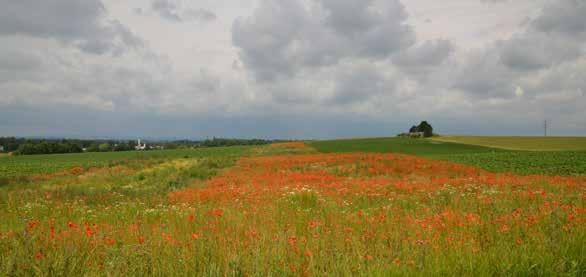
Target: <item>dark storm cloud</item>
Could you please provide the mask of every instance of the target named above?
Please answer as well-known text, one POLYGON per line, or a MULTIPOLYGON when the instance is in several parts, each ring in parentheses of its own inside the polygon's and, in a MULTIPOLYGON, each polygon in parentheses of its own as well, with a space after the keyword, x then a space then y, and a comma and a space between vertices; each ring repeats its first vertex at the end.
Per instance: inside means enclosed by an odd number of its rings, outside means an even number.
POLYGON ((141 46, 142 40, 134 35, 131 31, 117 21, 107 21, 105 17, 106 9, 100 0, 87 0, 83 1, 73 0, 45 0, 41 1, 29 0, 0 0, 0 35, 20 35, 34 37, 54 39, 63 42, 70 43, 89 53, 101 54, 109 52, 120 52, 126 47, 136 47, 141 46))
POLYGON ((216 14, 208 10, 203 9, 199 9, 195 10, 191 9, 182 10, 176 3, 171 0, 154 0, 151 4, 152 10, 156 12, 161 18, 171 21, 180 22, 191 20, 203 22, 207 22, 215 20, 217 18, 216 14))
POLYGON ((270 81, 279 77, 290 78, 306 68, 316 68, 334 65, 345 59, 365 59, 376 60, 385 59, 404 48, 411 46, 415 41, 414 31, 404 23, 407 18, 404 8, 399 1, 321 0, 310 5, 298 0, 286 1, 264 0, 250 17, 238 19, 233 26, 233 42, 241 51, 241 59, 247 68, 253 72, 259 81, 270 81))

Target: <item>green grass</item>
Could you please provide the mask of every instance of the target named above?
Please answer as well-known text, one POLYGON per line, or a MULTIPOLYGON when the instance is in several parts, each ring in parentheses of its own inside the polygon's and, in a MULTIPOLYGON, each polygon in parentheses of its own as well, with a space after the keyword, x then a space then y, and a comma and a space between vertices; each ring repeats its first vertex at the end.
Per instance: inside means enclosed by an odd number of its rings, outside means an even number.
POLYGON ((366 139, 353 139, 341 140, 319 141, 311 142, 310 145, 322 153, 366 152, 387 153, 398 153, 422 156, 428 156, 454 154, 477 153, 495 152, 503 150, 480 146, 459 144, 457 143, 439 142, 423 139, 399 138, 370 138, 366 139))
POLYGON ((38 175, 43 174, 49 174, 69 169, 75 167, 99 167, 123 163, 134 160, 161 159, 199 157, 222 156, 228 156, 241 155, 251 147, 220 147, 218 148, 182 149, 174 150, 163 150, 139 152, 138 151, 120 152, 90 153, 63 154, 45 155, 38 155, 7 157, 0 158, 0 179, 8 179, 38 175))
POLYGON ((447 136, 443 137, 437 137, 432 139, 433 141, 444 142, 449 142, 490 147, 513 150, 542 151, 577 151, 586 150, 586 137, 508 137, 474 136, 447 136))

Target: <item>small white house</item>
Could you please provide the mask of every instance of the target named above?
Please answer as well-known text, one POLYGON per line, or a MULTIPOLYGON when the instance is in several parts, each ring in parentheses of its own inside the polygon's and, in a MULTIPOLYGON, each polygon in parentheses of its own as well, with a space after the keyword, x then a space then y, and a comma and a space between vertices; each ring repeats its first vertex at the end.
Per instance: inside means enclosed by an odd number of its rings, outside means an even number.
POLYGON ((0 152, 4 152, 4 146, 1 146, 0 144, 0 152))
POLYGON ((425 136, 424 132, 410 132, 409 135, 410 137, 415 138, 423 138, 425 136))
POLYGON ((146 143, 142 144, 141 145, 141 141, 142 140, 138 139, 137 144, 135 147, 135 149, 139 151, 144 150, 146 150, 147 146, 146 143))

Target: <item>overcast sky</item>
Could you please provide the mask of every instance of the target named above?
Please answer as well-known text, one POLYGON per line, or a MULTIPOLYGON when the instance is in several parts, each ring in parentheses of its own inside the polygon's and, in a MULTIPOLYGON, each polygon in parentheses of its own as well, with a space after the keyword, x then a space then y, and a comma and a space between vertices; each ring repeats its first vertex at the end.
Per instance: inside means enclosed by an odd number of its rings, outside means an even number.
POLYGON ((427 120, 442 134, 539 135, 543 133, 543 120, 549 120, 551 135, 586 135, 586 0, 180 0, 0 0, 0 136, 131 137, 192 138, 220 137, 317 138, 388 136, 404 131, 421 120, 427 120))

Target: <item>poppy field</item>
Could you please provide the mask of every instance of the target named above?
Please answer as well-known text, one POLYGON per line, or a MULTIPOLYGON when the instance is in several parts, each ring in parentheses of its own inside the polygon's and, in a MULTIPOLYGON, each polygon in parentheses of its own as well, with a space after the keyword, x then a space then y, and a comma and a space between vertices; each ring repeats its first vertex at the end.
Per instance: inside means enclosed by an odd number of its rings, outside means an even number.
POLYGON ((582 276, 586 273, 586 176, 568 176, 497 173, 463 164, 398 153, 375 153, 371 152, 323 153, 300 141, 261 147, 208 150, 205 155, 195 153, 148 159, 136 159, 101 167, 78 167, 56 174, 38 175, 25 184, 8 184, 0 188, 0 275, 107 275, 140 276, 148 275, 229 276, 271 275, 282 276, 495 275, 559 275, 582 276))

